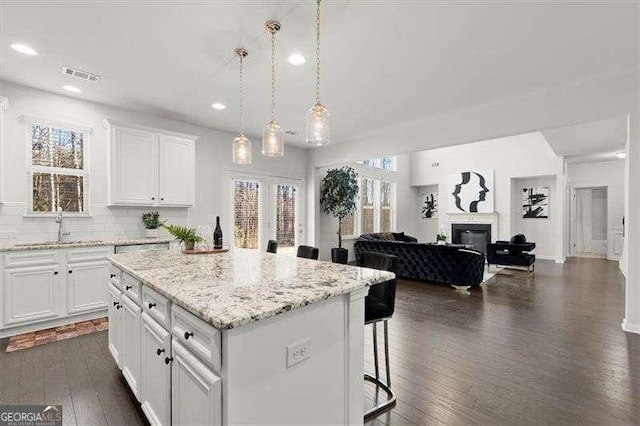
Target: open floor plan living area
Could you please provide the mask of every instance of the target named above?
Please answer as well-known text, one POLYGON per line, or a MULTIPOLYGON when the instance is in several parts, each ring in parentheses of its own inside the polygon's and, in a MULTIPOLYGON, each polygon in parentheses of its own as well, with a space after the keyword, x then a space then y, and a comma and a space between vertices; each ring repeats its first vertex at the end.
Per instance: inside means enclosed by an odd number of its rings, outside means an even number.
POLYGON ((397 1, 385 0, 117 1, 0 1, 0 426, 112 425, 640 425, 640 1, 397 1))

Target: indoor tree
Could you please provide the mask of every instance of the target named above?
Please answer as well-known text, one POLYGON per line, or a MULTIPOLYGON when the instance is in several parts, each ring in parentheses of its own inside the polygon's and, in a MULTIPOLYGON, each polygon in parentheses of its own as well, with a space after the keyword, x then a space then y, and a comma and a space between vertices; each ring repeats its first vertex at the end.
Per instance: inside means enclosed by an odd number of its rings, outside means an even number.
POLYGON ((359 188, 355 170, 349 166, 345 166, 341 168, 328 170, 326 175, 322 180, 320 190, 320 202, 323 212, 331 215, 338 219, 338 248, 332 249, 332 258, 335 262, 346 263, 348 251, 342 248, 342 221, 348 216, 354 212, 356 208, 356 201, 359 188))

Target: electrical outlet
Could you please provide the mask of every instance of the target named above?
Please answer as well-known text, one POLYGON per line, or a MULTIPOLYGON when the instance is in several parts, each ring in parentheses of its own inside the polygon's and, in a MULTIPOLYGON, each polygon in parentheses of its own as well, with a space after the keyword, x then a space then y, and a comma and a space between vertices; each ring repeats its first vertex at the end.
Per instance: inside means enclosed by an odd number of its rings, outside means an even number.
POLYGON ((307 338, 297 343, 290 344, 286 346, 286 368, 289 368, 311 357, 311 338, 307 338))

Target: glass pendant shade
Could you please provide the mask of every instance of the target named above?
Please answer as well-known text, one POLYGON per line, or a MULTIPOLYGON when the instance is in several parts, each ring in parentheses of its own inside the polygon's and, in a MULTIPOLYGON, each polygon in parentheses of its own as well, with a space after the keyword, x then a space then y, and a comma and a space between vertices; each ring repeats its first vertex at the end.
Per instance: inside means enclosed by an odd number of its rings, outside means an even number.
POLYGON ((284 156, 284 133, 282 129, 275 121, 272 121, 265 126, 263 133, 262 154, 271 157, 280 157, 284 156))
POLYGON ((252 163, 252 157, 251 142, 242 133, 234 139, 233 144, 233 164, 241 164, 243 165, 252 163))
POLYGON ((319 103, 314 105, 307 111, 306 118, 306 142, 312 145, 319 146, 329 144, 330 140, 329 113, 327 109, 319 103))

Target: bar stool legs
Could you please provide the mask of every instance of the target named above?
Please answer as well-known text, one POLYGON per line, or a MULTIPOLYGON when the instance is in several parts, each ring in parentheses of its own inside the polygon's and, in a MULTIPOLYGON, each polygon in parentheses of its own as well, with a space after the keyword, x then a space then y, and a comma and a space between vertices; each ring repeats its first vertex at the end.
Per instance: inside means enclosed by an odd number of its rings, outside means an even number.
POLYGON ((373 383, 378 387, 385 391, 387 395, 387 400, 375 406, 364 413, 364 420, 365 422, 387 410, 393 408, 396 404, 396 396, 390 388, 390 365, 388 341, 388 325, 387 318, 383 320, 383 329, 386 375, 386 383, 382 382, 379 377, 379 372, 377 334, 377 323, 380 321, 375 321, 371 322, 373 329, 374 362, 375 370, 375 377, 365 373, 364 376, 364 380, 373 383))

